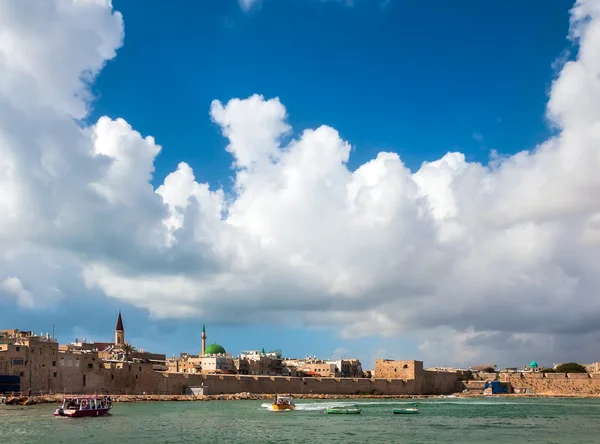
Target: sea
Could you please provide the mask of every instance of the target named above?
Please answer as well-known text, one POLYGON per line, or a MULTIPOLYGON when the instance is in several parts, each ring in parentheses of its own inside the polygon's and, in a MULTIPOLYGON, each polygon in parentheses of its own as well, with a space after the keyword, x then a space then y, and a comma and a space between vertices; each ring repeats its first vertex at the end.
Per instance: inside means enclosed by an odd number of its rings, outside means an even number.
POLYGON ((393 409, 413 405, 410 400, 355 400, 334 401, 296 400, 297 411, 272 412, 266 401, 152 402, 128 403, 115 403, 111 415, 107 417, 78 419, 53 417, 56 405, 22 406, 0 406, 0 443, 131 443, 391 443, 561 443, 600 443, 600 399, 548 398, 452 398, 416 399, 420 413, 416 415, 393 415, 393 409), (323 413, 326 407, 358 405, 362 410, 361 415, 328 415, 323 413))

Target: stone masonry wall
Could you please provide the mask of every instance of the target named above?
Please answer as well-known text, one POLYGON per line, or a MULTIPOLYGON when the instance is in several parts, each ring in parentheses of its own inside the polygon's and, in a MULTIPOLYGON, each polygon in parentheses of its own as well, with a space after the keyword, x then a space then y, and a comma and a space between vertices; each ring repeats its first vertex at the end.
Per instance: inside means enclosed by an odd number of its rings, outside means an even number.
POLYGON ((594 373, 590 374, 586 373, 569 374, 561 373, 524 373, 522 374, 514 373, 512 374, 500 374, 500 380, 511 384, 514 389, 527 389, 527 393, 540 394, 569 395, 577 395, 600 394, 600 374, 594 373))
POLYGON ((394 360, 378 359, 375 363, 375 377, 378 378, 405 379, 416 379, 423 371, 423 362, 411 360, 394 360))

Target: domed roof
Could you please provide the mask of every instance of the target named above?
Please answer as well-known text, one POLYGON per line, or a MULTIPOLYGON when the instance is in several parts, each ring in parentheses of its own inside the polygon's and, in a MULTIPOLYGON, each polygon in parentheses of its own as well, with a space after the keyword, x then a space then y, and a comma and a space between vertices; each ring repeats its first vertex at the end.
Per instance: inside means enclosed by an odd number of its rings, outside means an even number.
POLYGON ((207 355, 226 354, 226 350, 220 345, 216 344, 212 344, 208 346, 207 346, 204 352, 205 355, 207 355))
POLYGON ((532 368, 537 368, 538 366, 537 362, 535 361, 531 361, 530 366, 532 368))

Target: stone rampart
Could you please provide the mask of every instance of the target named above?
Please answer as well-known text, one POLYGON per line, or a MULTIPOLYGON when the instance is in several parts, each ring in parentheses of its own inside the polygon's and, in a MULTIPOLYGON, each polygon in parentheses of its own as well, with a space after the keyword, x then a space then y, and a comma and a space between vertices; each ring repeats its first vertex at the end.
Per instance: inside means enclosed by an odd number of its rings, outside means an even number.
POLYGON ((567 374, 565 373, 546 373, 545 376, 546 379, 552 379, 556 380, 565 379, 567 378, 567 374))
POLYGON ((568 379, 587 379, 590 377, 588 373, 568 373, 567 376, 568 379))
POLYGON ((258 376, 232 375, 190 375, 171 373, 165 373, 141 384, 133 390, 151 393, 159 385, 161 392, 183 393, 186 387, 193 386, 206 386, 208 394, 230 394, 243 392, 260 393, 329 394, 335 395, 356 394, 375 394, 400 395, 421 394, 414 380, 389 379, 345 378, 331 378, 319 377, 313 378, 258 376))
POLYGON ((404 395, 437 394, 450 394, 457 391, 457 378, 455 373, 445 372, 425 372, 417 379, 365 378, 287 377, 236 375, 210 375, 154 372, 151 365, 141 364, 120 364, 118 368, 114 366, 104 366, 97 361, 82 359, 78 365, 65 365, 56 376, 52 375, 39 386, 33 385, 32 390, 56 393, 70 393, 153 394, 183 394, 189 386, 206 386, 208 394, 230 394, 246 392, 261 394, 286 393, 305 394, 354 395, 361 394, 404 395))

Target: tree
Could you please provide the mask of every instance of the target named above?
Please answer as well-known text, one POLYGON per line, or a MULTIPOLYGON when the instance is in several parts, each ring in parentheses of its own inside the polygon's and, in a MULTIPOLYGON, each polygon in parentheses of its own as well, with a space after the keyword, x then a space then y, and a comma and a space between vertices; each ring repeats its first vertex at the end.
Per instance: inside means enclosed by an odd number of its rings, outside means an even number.
POLYGON ((540 371, 543 373, 556 373, 556 370, 552 368, 544 368, 540 371))
POLYGON ((556 367, 556 372, 561 373, 587 373, 587 371, 584 366, 575 362, 571 362, 567 363, 561 364, 556 367))
POLYGON ((129 355, 137 350, 136 349, 133 345, 132 345, 128 343, 124 343, 121 347, 121 349, 124 354, 125 361, 126 363, 129 359, 129 355))

